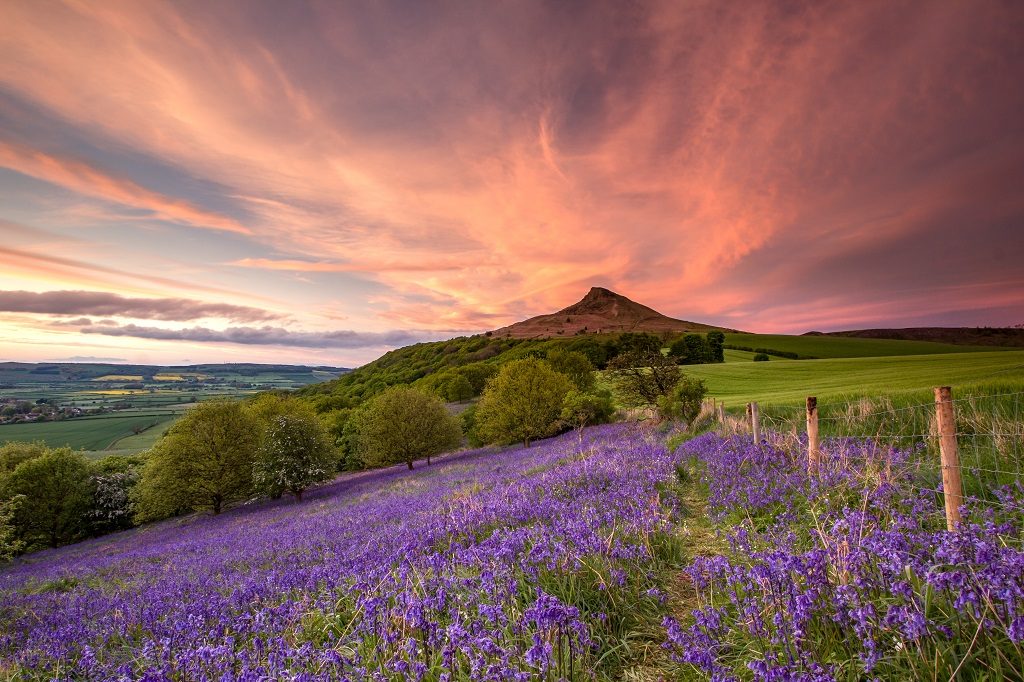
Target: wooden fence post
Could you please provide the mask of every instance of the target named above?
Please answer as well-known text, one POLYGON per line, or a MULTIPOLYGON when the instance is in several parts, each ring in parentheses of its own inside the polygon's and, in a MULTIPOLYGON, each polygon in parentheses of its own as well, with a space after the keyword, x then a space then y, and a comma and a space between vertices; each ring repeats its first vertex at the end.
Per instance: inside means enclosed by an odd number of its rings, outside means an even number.
POLYGON ((724 425, 725 423, 724 402, 719 404, 718 405, 717 409, 718 411, 718 419, 720 423, 724 425))
POLYGON ((936 415, 940 441, 941 466, 947 526, 948 530, 953 531, 961 520, 960 507, 963 503, 962 483, 957 441, 955 416, 950 387, 938 387, 934 389, 936 408, 936 415))
POLYGON ((750 403, 751 425, 754 443, 756 444, 760 442, 760 433, 759 410, 758 403, 755 402, 750 403))
POLYGON ((815 473, 818 467, 820 456, 817 401, 816 397, 806 397, 806 417, 808 440, 808 469, 809 473, 815 473))

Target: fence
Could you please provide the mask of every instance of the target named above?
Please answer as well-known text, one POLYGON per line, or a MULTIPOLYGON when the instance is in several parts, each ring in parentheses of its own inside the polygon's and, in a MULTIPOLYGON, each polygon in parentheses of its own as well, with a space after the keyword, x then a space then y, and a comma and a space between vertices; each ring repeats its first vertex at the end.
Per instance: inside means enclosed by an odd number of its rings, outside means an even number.
POLYGON ((702 415, 727 431, 751 433, 757 443, 767 434, 776 437, 789 436, 805 450, 808 470, 813 476, 823 464, 822 439, 859 439, 864 448, 843 450, 839 467, 847 464, 849 459, 861 459, 882 478, 891 477, 892 453, 896 450, 915 452, 915 456, 901 465, 915 467, 914 478, 920 491, 944 496, 947 526, 951 531, 961 521, 961 507, 976 505, 1002 506, 1001 486, 1021 484, 1024 467, 1024 392, 975 393, 955 398, 950 387, 934 388, 934 400, 926 403, 891 397, 863 398, 852 401, 819 402, 815 396, 807 397, 804 408, 759 406, 757 402, 747 403, 743 418, 727 413, 724 404, 713 400, 705 405, 702 415))

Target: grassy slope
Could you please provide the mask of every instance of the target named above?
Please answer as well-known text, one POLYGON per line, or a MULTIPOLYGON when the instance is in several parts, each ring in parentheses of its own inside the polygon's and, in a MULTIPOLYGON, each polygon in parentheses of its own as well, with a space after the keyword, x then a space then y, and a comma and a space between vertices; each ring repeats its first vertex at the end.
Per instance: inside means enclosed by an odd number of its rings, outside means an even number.
POLYGON ((876 393, 880 394, 923 389, 939 385, 957 385, 992 380, 1024 383, 1024 351, 997 351, 989 352, 861 358, 846 358, 792 361, 775 359, 762 363, 729 362, 722 364, 689 366, 683 370, 688 374, 705 380, 709 389, 709 395, 724 400, 729 407, 755 400, 764 403, 799 403, 809 395, 824 396, 856 393, 876 393))
POLYGON ((726 344, 754 348, 766 348, 780 351, 797 353, 801 356, 820 358, 877 357, 888 356, 936 354, 975 352, 993 352, 993 347, 968 346, 933 342, 866 338, 853 338, 829 336, 802 336, 732 333, 726 335, 726 344))

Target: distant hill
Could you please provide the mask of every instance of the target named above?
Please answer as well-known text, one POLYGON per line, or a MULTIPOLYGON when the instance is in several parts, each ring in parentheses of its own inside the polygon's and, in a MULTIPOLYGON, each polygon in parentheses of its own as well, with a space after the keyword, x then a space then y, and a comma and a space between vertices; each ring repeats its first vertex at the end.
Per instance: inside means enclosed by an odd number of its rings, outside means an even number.
POLYGON ((1024 328, 1016 327, 999 328, 993 327, 917 327, 915 328, 878 329, 867 329, 822 333, 824 332, 808 332, 805 336, 811 335, 918 341, 926 341, 961 345, 1007 347, 1024 347, 1024 328))
POLYGON ((593 287, 582 300, 555 313, 537 316, 496 330, 491 334, 496 337, 519 338, 547 338, 588 333, 609 333, 638 332, 659 333, 704 332, 717 330, 736 331, 704 324, 671 318, 617 293, 601 287, 593 287))
POLYGON ((262 381, 269 377, 285 379, 289 383, 296 385, 310 384, 338 377, 350 371, 350 369, 334 367, 244 363, 201 364, 170 366, 105 363, 82 363, 62 362, 40 363, 0 362, 0 383, 39 383, 96 381, 108 376, 115 377, 136 376, 143 380, 149 380, 158 375, 199 375, 209 378, 262 381))

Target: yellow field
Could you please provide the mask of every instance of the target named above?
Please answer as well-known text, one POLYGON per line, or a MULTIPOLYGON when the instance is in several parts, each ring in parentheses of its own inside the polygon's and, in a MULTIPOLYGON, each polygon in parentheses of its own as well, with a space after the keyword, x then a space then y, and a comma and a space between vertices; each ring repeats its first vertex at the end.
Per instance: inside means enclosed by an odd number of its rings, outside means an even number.
POLYGON ((156 381, 175 381, 173 382, 183 381, 189 378, 193 378, 201 380, 209 378, 208 376, 200 373, 163 373, 154 375, 153 378, 156 381))

